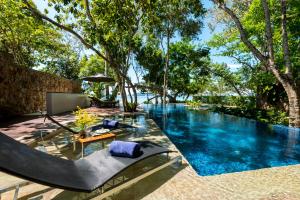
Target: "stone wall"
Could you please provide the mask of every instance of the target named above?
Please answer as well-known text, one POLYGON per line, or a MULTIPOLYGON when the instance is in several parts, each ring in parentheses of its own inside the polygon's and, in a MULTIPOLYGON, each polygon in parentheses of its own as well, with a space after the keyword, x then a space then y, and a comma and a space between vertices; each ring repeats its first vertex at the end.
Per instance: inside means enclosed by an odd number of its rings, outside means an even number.
POLYGON ((64 92, 77 93, 81 92, 81 85, 79 81, 74 81, 62 78, 57 76, 42 72, 22 67, 18 67, 11 63, 4 61, 2 57, 0 60, 0 116, 15 115, 19 115, 23 114, 36 112, 40 110, 46 110, 46 92, 64 92))

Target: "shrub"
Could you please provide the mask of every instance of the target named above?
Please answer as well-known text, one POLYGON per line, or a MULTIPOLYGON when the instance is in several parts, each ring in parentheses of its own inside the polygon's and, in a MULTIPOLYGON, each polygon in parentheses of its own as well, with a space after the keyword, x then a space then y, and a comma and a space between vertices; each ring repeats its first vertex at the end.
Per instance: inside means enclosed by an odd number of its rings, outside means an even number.
POLYGON ((152 103, 154 102, 150 101, 147 100, 142 103, 144 104, 154 104, 152 103))
POLYGON ((255 97, 249 96, 209 96, 194 96, 193 99, 195 101, 200 101, 204 103, 211 104, 221 105, 238 106, 255 108, 255 97))
POLYGON ((133 103, 127 103, 127 110, 125 111, 130 112, 135 112, 137 107, 137 104, 133 103))
POLYGON ((243 107, 239 107, 231 108, 222 106, 220 107, 216 106, 211 108, 211 110, 215 112, 219 112, 232 115, 254 119, 264 123, 279 124, 288 125, 288 117, 287 113, 284 112, 273 108, 267 110, 252 108, 243 107))
POLYGON ((191 107, 193 108, 197 108, 201 106, 201 102, 197 101, 187 101, 186 104, 191 107))

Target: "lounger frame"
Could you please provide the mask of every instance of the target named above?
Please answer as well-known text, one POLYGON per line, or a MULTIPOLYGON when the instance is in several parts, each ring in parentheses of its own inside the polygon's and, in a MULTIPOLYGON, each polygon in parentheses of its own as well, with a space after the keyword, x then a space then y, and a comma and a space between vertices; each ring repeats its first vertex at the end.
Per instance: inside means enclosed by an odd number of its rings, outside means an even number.
MULTIPOLYGON (((171 153, 173 151, 151 142, 147 141, 140 141, 140 143, 143 154, 137 158, 129 158, 115 157, 110 155, 107 149, 97 151, 86 157, 75 161, 67 160, 60 158, 32 149, 27 146, 16 141, 1 133, 0 134, 0 169, 2 171, 27 180, 52 187, 81 192, 90 192, 102 187, 112 180, 119 176, 126 169, 148 158, 158 155, 171 153)), ((173 163, 172 161, 167 164, 173 163)), ((163 164, 162 166, 168 166, 163 164)))
POLYGON ((0 200, 1 200, 1 194, 12 190, 15 190, 13 198, 13 200, 17 200, 18 198, 19 189, 22 187, 26 186, 32 183, 32 182, 24 180, 19 180, 21 181, 17 183, 9 186, 7 187, 3 187, 3 189, 0 185, 0 200))
POLYGON ((103 186, 98 189, 100 193, 100 195, 98 196, 100 199, 105 198, 128 187, 149 176, 163 169, 176 163, 178 166, 181 165, 182 161, 182 157, 181 156, 177 156, 171 159, 167 162, 144 173, 134 178, 130 179, 126 181, 123 180, 121 183, 115 185, 113 181, 113 183, 112 187, 107 190, 104 189, 104 186, 103 186))

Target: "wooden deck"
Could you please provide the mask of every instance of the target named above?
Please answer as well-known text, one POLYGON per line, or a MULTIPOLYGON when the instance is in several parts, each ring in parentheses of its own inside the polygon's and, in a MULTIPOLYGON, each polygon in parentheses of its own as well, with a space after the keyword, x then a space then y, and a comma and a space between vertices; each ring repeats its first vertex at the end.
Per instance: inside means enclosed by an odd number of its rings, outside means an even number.
MULTIPOLYGON (((35 139, 40 137, 41 131, 45 134, 51 133, 55 131, 59 128, 56 124, 47 119, 44 122, 44 117, 37 115, 30 116, 22 116, 15 118, 6 120, 0 122, 0 132, 1 132, 17 140, 27 144, 33 142, 35 139)), ((127 114, 122 112, 119 108, 98 108, 92 107, 85 109, 90 113, 95 114, 100 117, 104 117, 114 115, 122 115, 127 114)), ((67 113, 63 114, 53 116, 53 118, 62 124, 65 125, 71 124, 75 119, 73 113, 67 113)))

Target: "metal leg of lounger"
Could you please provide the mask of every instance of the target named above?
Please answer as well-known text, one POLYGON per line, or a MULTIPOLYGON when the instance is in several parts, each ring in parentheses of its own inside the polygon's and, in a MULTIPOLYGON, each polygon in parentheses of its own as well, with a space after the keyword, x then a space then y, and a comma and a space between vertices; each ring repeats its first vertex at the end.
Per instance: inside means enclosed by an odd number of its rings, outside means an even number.
POLYGON ((82 149, 81 154, 81 158, 83 158, 84 150, 84 145, 85 144, 81 143, 82 148, 80 149, 82 149))
MULTIPOLYGON (((15 191, 14 195, 13 200, 17 200, 18 198, 18 194, 20 186, 21 185, 17 185, 15 189, 15 191)), ((1 192, 0 195, 0 200, 2 199, 1 196, 1 192)))
POLYGON ((182 163, 182 157, 180 156, 177 161, 175 167, 177 169, 181 167, 182 163))
POLYGON ((73 136, 73 152, 77 151, 76 150, 76 139, 74 134, 73 136))
POLYGON ((18 194, 20 187, 22 187, 30 184, 32 182, 26 181, 24 181, 24 180, 20 182, 11 186, 2 188, 0 185, 0 200, 1 200, 1 194, 12 190, 16 190, 15 191, 13 199, 17 199, 18 198, 18 194))
POLYGON ((39 195, 35 196, 27 199, 30 200, 42 200, 43 199, 43 195, 39 195))
POLYGON ((101 193, 101 191, 99 187, 97 190, 100 195, 101 193))
POLYGON ((14 195, 13 200, 17 200, 18 196, 19 188, 21 186, 17 185, 15 191, 14 195))
POLYGON ((128 187, 133 184, 151 175, 158 171, 167 167, 173 164, 174 163, 178 162, 178 158, 179 159, 181 160, 181 156, 177 156, 166 163, 159 166, 143 174, 128 181, 104 193, 103 193, 100 195, 99 196, 100 199, 103 199, 114 194, 115 193, 123 189, 128 187))

